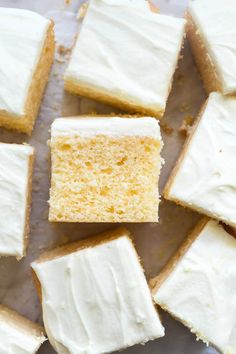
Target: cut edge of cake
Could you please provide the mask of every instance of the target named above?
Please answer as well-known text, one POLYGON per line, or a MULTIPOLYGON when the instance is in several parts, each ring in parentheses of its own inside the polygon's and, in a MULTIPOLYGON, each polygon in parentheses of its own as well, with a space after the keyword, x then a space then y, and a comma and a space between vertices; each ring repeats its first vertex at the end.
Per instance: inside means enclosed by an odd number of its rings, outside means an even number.
MULTIPOLYGON (((58 118, 53 122, 51 130, 51 141, 50 143, 52 151, 52 181, 56 176, 53 177, 54 165, 53 153, 57 155, 57 139, 62 139, 68 137, 71 139, 77 139, 77 137, 83 141, 83 138, 89 138, 94 140, 98 137, 114 140, 119 139, 142 139, 151 139, 150 142, 157 144, 158 152, 159 156, 158 163, 155 167, 155 173, 157 173, 156 169, 158 169, 159 173, 156 183, 158 183, 161 167, 164 162, 160 154, 163 146, 159 123, 154 117, 126 116, 110 116, 98 115, 90 116, 82 115, 84 116, 62 118, 58 118)), ((159 191, 156 201, 157 206, 155 212, 155 217, 149 213, 144 216, 135 218, 132 215, 128 216, 107 215, 107 211, 99 220, 92 218, 88 220, 86 216, 82 215, 82 217, 66 216, 65 215, 57 216, 59 204, 56 210, 53 206, 56 200, 58 203, 60 200, 56 198, 56 192, 58 188, 52 184, 50 191, 50 198, 49 202, 50 206, 49 213, 49 221, 56 222, 62 221, 63 222, 114 222, 118 219, 118 222, 158 222, 158 206, 160 198, 159 191)))
POLYGON ((25 133, 29 135, 31 134, 38 114, 43 96, 44 91, 48 80, 51 67, 53 63, 54 57, 55 42, 54 37, 54 23, 51 19, 49 25, 41 52, 29 87, 24 109, 26 114, 22 115, 18 115, 12 114, 4 110, 0 110, 0 126, 10 130, 16 130, 14 131, 25 133))

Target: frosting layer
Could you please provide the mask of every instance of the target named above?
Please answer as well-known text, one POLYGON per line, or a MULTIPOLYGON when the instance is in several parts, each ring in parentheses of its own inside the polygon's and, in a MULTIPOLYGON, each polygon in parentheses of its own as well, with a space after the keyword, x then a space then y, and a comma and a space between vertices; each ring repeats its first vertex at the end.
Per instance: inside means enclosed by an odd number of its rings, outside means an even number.
POLYGON ((90 136, 99 135, 107 135, 116 137, 123 136, 143 136, 152 137, 157 139, 161 139, 160 129, 158 121, 154 118, 145 117, 143 118, 135 118, 103 117, 95 118, 91 117, 80 117, 60 118, 55 120, 52 125, 51 130, 52 136, 63 135, 78 135, 86 137, 90 136))
POLYGON ((236 310, 235 306, 236 298, 236 266, 235 262, 236 254, 236 240, 224 230, 224 229, 218 222, 211 220, 205 226, 198 237, 157 291, 154 295, 154 301, 184 323, 200 338, 207 343, 210 342, 215 346, 223 353, 232 354, 236 354, 236 310))
POLYGON ((0 352, 3 354, 35 354, 41 345, 46 339, 43 334, 38 327, 36 330, 36 325, 32 323, 32 328, 29 321, 10 310, 6 309, 0 305, 0 352))
POLYGON ((20 117, 25 113, 25 105, 33 75, 39 60, 43 46, 50 23, 47 19, 33 12, 26 10, 10 8, 4 8, 0 7, 0 46, 1 50, 0 61, 0 112, 5 111, 20 117))
POLYGON ((138 343, 143 343, 164 335, 164 330, 154 307, 146 280, 132 244, 128 237, 122 235, 119 238, 93 247, 86 248, 64 256, 39 263, 33 263, 32 266, 41 284, 42 290, 42 300, 44 324, 50 341, 56 351, 61 354, 98 354, 116 351, 138 343))
POLYGON ((204 112, 200 121, 191 139, 184 157, 180 164, 173 182, 168 193, 168 199, 174 200, 208 215, 224 221, 232 226, 236 226, 236 215, 235 211, 236 199, 236 181, 234 176, 236 176, 236 148, 235 144, 236 138, 236 99, 216 93, 211 93, 204 112))
POLYGON ((236 16, 236 11, 235 0, 198 0, 190 2, 189 11, 198 28, 200 34, 205 43, 206 46, 223 86, 223 93, 226 94, 234 93, 236 90, 236 26, 235 20, 236 16))
POLYGON ((65 74, 65 79, 77 82, 81 85, 87 86, 113 97, 115 96, 141 106, 157 109, 164 109, 171 84, 173 74, 175 70, 183 37, 185 20, 158 14, 151 12, 147 1, 143 0, 91 0, 80 32, 72 54, 70 62, 65 74))
POLYGON ((27 191, 29 167, 29 159, 32 154, 33 156, 33 148, 27 145, 7 144, 0 143, 0 148, 0 216, 1 214, 0 223, 0 255, 13 255, 18 257, 22 257, 24 252, 24 240, 25 222, 27 202, 27 191))

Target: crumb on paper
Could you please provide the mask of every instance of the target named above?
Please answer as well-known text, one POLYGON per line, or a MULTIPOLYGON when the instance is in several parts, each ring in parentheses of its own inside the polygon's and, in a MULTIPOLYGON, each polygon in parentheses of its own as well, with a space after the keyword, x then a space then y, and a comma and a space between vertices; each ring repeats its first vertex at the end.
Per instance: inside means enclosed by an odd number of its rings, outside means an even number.
POLYGON ((82 20, 85 16, 87 11, 88 6, 88 2, 87 1, 83 3, 80 7, 78 11, 77 18, 78 20, 82 20))
POLYGON ((179 132, 181 135, 188 136, 191 130, 192 126, 194 120, 192 116, 186 116, 183 120, 181 125, 179 129, 179 132))
POLYGON ((166 123, 162 122, 160 122, 160 125, 162 129, 164 132, 165 133, 168 135, 171 135, 173 132, 173 128, 166 123))
POLYGON ((61 55, 63 56, 71 53, 71 48, 66 47, 63 45, 58 45, 57 48, 57 52, 61 55))
POLYGON ((158 7, 157 6, 153 4, 151 0, 147 0, 149 4, 149 6, 152 12, 157 13, 159 13, 160 12, 158 7))
POLYGON ((186 112, 190 110, 191 109, 191 105, 185 102, 181 104, 179 108, 179 111, 182 112, 186 112))
POLYGON ((64 0, 66 5, 69 5, 71 2, 71 0, 64 0))

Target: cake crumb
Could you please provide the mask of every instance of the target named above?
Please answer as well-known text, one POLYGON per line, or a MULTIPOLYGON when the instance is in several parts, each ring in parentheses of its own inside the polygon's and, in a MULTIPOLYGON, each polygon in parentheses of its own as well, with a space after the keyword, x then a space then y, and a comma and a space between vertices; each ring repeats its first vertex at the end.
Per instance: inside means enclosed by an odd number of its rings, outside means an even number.
POLYGON ((164 132, 165 133, 168 135, 171 135, 173 132, 173 128, 166 123, 161 122, 160 125, 162 129, 164 132))
POLYGON ((78 20, 82 20, 85 16, 87 11, 88 6, 88 2, 84 2, 80 7, 78 11, 77 18, 78 20))
POLYGON ((71 2, 71 0, 65 0, 66 5, 69 5, 71 2))
POLYGON ((151 0, 148 0, 149 6, 152 12, 157 13, 159 13, 160 12, 158 7, 157 6, 153 4, 151 0))
POLYGON ((179 132, 181 135, 188 136, 190 132, 192 127, 193 121, 194 120, 192 116, 186 116, 183 120, 181 125, 179 129, 179 132))
POLYGON ((71 48, 66 47, 63 45, 58 45, 57 50, 58 53, 63 56, 67 54, 70 54, 71 50, 71 48))

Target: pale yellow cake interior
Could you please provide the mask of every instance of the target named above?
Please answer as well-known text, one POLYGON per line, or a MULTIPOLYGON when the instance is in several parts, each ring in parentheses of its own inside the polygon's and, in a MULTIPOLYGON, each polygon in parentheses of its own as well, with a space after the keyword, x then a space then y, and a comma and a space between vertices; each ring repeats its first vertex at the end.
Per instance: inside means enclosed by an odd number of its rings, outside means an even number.
POLYGON ((158 206, 159 202, 158 181, 161 164, 160 151, 162 143, 155 138, 132 136, 119 138, 108 136, 99 135, 90 137, 68 136, 56 136, 51 140, 52 158, 52 175, 50 199, 50 221, 86 222, 158 222, 158 206))

